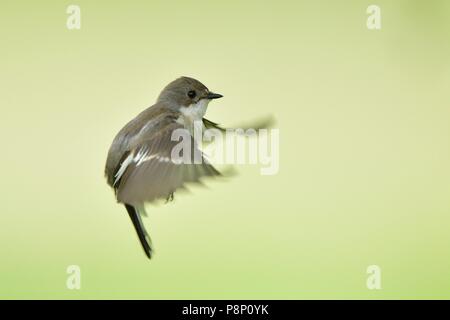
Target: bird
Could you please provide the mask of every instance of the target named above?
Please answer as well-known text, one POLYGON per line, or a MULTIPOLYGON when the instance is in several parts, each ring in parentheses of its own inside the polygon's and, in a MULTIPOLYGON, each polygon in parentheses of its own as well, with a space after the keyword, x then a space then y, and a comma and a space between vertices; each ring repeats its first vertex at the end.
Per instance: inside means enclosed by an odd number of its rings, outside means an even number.
POLYGON ((215 128, 223 130, 217 123, 204 118, 208 105, 212 100, 222 98, 222 95, 211 91, 203 84, 194 78, 183 76, 169 83, 161 92, 157 99, 155 104, 147 108, 126 124, 116 135, 109 149, 105 167, 105 174, 108 185, 113 188, 117 202, 123 204, 131 220, 145 254, 151 260, 153 253, 152 243, 141 217, 146 214, 144 205, 161 199, 169 201, 173 199, 174 192, 178 189, 184 188, 187 183, 199 182, 204 177, 218 177, 222 174, 210 163, 199 149, 193 133, 193 124, 200 120, 205 128, 215 128), (199 154, 202 161, 192 163, 171 161, 171 151, 178 142, 172 140, 172 133, 178 129, 184 129, 188 131, 192 144, 193 154, 199 154))

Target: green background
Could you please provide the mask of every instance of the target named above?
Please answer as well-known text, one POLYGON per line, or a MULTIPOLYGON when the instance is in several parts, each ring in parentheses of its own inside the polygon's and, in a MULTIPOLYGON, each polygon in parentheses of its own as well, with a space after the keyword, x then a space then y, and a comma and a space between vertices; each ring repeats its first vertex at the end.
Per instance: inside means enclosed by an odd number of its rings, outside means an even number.
POLYGON ((119 1, 2 1, 0 13, 0 101, 1 111, 0 298, 226 298, 283 299, 318 298, 450 298, 450 161, 450 3, 446 1, 375 1, 381 7, 382 30, 370 31, 366 27, 368 1, 119 1), (102 174, 107 152, 115 133, 131 118, 154 102, 161 89, 169 82, 182 75, 193 76, 226 97, 210 104, 207 117, 229 126, 270 114, 275 115, 280 133, 280 172, 273 176, 260 176, 258 166, 238 166, 239 175, 227 182, 213 181, 205 188, 192 188, 192 195, 179 194, 173 203, 148 208, 149 218, 145 219, 157 250, 153 261, 146 260, 125 211, 116 201, 102 174), (366 268, 374 263, 382 269, 382 290, 366 289, 366 268), (72 3, 81 6, 81 31, 66 29, 66 7, 72 3), (66 289, 66 267, 73 264, 81 266, 81 291, 66 289))

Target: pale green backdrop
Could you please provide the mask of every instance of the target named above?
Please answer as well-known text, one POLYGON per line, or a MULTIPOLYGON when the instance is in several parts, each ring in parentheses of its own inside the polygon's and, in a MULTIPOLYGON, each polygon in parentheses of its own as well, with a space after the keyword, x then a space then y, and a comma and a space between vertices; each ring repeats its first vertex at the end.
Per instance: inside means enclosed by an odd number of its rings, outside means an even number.
POLYGON ((1 1, 0 17, 1 197, 0 209, 0 298, 253 298, 257 299, 344 298, 450 298, 450 89, 450 3, 446 1, 375 1, 381 7, 382 29, 374 32, 366 29, 366 9, 373 1, 81 1, 1 1), (156 253, 152 262, 144 257, 125 210, 114 202, 114 197, 102 174, 108 146, 121 126, 154 101, 163 86, 180 75, 193 76, 226 97, 209 105, 208 118, 229 125, 274 113, 280 133, 280 172, 274 176, 260 176, 258 166, 238 166, 239 175, 227 182, 213 181, 208 189, 194 188, 191 195, 180 195, 169 205, 149 208, 149 218, 145 220, 154 241, 156 253), (82 274, 82 290, 72 292, 66 288, 67 265, 80 265, 82 274), (373 291, 366 289, 367 265, 378 264, 382 271, 382 289, 373 291), (81 6, 81 30, 66 30, 66 7, 72 3, 81 6))

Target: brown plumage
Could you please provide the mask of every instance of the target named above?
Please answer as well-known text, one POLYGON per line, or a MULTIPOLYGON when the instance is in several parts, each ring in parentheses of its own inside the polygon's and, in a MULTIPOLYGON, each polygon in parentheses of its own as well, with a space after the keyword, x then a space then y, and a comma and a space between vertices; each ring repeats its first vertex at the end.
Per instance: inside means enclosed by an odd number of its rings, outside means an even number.
POLYGON ((170 161, 172 149, 180 141, 172 141, 172 133, 178 129, 188 129, 194 120, 202 120, 207 105, 210 100, 222 97, 221 95, 210 92, 203 84, 193 78, 183 77, 172 82, 164 88, 159 97, 156 104, 145 110, 123 127, 115 137, 108 153, 105 170, 105 174, 109 185, 114 188, 117 201, 124 204, 135 228, 146 255, 150 258, 152 254, 150 238, 147 233, 141 219, 144 204, 159 199, 169 199, 175 191, 190 182, 197 182, 203 177, 221 175, 218 171, 204 159, 193 138, 191 136, 192 156, 196 153, 201 155, 202 162, 198 164, 190 163, 178 163, 170 161))

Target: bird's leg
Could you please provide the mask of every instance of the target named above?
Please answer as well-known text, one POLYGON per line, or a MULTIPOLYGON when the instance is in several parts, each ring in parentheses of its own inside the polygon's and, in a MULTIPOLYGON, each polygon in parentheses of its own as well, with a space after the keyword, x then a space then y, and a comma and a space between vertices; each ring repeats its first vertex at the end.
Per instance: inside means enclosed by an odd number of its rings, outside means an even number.
POLYGON ((169 194, 166 199, 166 203, 171 202, 169 201, 173 201, 174 197, 174 192, 173 192, 169 193, 169 194))

